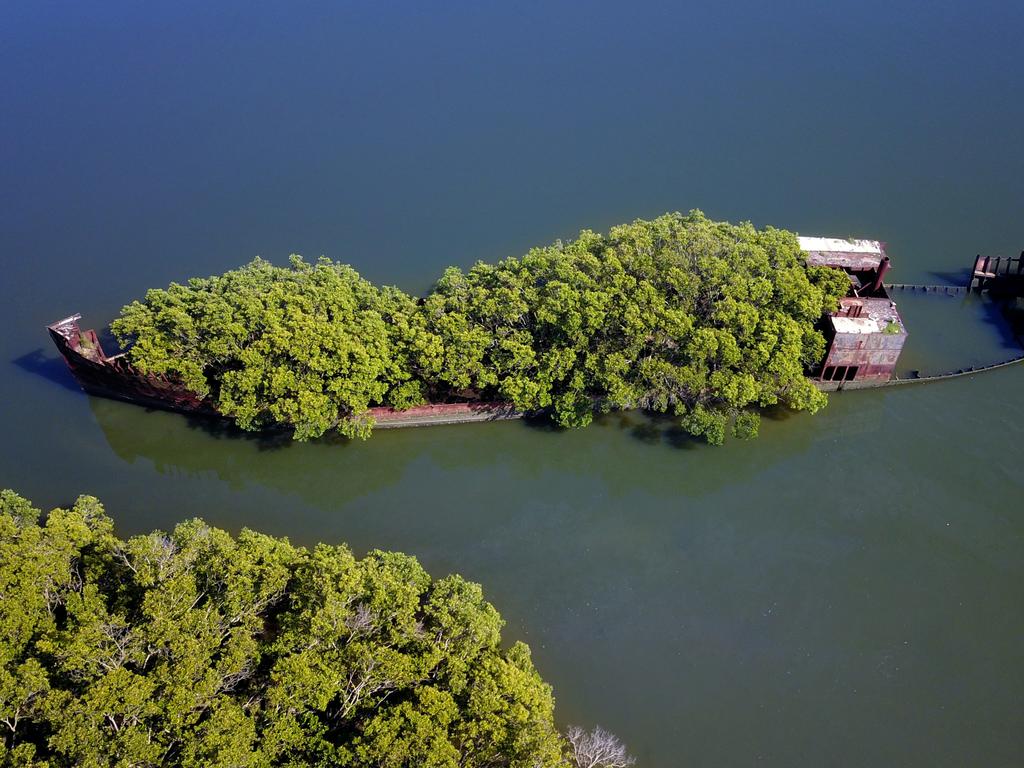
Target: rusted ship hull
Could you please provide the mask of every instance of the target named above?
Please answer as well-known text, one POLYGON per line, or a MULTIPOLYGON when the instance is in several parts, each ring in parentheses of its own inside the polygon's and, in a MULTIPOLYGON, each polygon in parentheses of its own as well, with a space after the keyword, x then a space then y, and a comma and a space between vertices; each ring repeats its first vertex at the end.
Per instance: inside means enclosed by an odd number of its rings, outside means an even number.
MULTIPOLYGON (((211 401, 200 397, 180 383, 164 376, 141 373, 131 364, 123 353, 111 357, 106 354, 95 331, 91 329, 82 331, 78 323, 82 316, 76 314, 47 326, 50 336, 79 385, 89 394, 158 409, 217 418, 228 418, 219 412, 211 401)), ((463 402, 430 404, 401 411, 383 407, 370 408, 369 412, 379 428, 405 427, 489 421, 519 418, 525 415, 510 404, 497 402, 463 402)))
MULTIPOLYGON (((78 322, 80 315, 74 315, 46 327, 53 341, 75 379, 86 393, 157 409, 187 414, 226 419, 209 400, 201 398, 180 383, 161 376, 145 374, 133 367, 123 353, 107 357, 94 329, 81 331, 78 322)), ((524 414, 509 403, 495 402, 462 402, 429 404, 402 411, 384 407, 371 408, 369 412, 376 422, 376 429, 478 422, 522 418, 524 414)), ((878 380, 835 382, 813 379, 814 384, 825 391, 879 387, 893 382, 878 380)))
MULTIPOLYGON (((850 294, 842 300, 840 308, 823 318, 828 345, 826 356, 811 375, 812 382, 821 390, 867 389, 948 379, 996 369, 1024 362, 1024 348, 1012 358, 989 365, 905 378, 895 376, 896 363, 907 335, 888 289, 915 290, 951 294, 988 291, 996 295, 1024 295, 1024 257, 1009 259, 977 257, 972 280, 968 286, 921 286, 897 284, 887 286, 881 282, 890 265, 883 244, 877 241, 852 241, 827 238, 800 238, 810 263, 845 270, 851 280, 850 294)), ((81 387, 89 394, 182 413, 223 418, 211 400, 199 396, 174 379, 140 372, 123 354, 107 356, 94 330, 81 331, 77 314, 47 326, 51 337, 81 387)), ((458 402, 429 404, 403 411, 382 407, 368 409, 378 428, 447 424, 519 418, 526 415, 507 402, 458 402)))
POLYGON ((199 397, 180 383, 162 376, 145 374, 135 369, 123 354, 107 356, 94 329, 82 331, 77 323, 81 316, 77 314, 47 326, 50 336, 74 377, 85 392, 93 395, 121 400, 154 408, 214 416, 219 415, 211 403, 199 397))

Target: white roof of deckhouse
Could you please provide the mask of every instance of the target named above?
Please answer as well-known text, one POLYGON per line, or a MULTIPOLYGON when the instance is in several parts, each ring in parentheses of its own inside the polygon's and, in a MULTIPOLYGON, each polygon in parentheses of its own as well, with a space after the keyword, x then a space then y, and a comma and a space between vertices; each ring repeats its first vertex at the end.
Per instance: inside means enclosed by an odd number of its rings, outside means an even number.
POLYGON ((859 317, 855 318, 838 316, 832 316, 831 320, 834 328, 837 333, 850 334, 868 334, 879 333, 883 331, 884 327, 878 319, 874 318, 859 317))
POLYGON ((874 240, 800 236, 798 239, 801 249, 807 253, 808 264, 815 266, 828 266, 842 268, 856 271, 877 269, 885 256, 884 244, 874 240))
POLYGON ((841 300, 839 313, 832 314, 829 318, 837 334, 867 334, 884 333, 889 325, 895 325, 893 331, 906 332, 894 301, 886 298, 856 298, 848 297, 841 300), (858 314, 851 316, 847 314, 853 309, 858 309, 858 314))

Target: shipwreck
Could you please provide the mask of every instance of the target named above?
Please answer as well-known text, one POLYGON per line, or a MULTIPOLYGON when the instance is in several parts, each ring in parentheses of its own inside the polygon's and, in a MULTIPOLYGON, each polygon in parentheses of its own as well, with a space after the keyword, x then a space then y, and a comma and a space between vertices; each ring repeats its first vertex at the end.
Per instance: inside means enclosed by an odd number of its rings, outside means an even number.
MULTIPOLYGON (((1020 257, 977 257, 967 286, 914 285, 883 282, 891 266, 883 241, 802 236, 798 239, 810 265, 844 270, 850 281, 849 290, 837 309, 822 319, 821 328, 828 344, 823 359, 806 373, 822 391, 873 388, 940 380, 979 373, 1024 361, 1024 350, 1012 358, 989 365, 900 378, 895 371, 908 334, 892 294, 897 291, 919 291, 955 295, 984 291, 1003 298, 1024 296, 1024 251, 1020 257)), ((81 330, 78 313, 46 326, 50 336, 78 384, 88 394, 181 413, 223 418, 210 400, 198 396, 180 382, 164 376, 142 373, 132 365, 125 351, 108 356, 95 330, 81 330)), ((523 417, 523 413, 503 402, 434 403, 401 411, 382 406, 369 409, 378 428, 485 421, 523 417)))

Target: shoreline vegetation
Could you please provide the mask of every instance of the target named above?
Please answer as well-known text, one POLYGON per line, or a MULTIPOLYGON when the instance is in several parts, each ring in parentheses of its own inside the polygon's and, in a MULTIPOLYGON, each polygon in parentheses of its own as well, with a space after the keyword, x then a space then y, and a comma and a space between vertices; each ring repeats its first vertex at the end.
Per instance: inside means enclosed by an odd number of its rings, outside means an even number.
POLYGON ((804 375, 825 353, 825 339, 817 325, 847 291, 848 279, 840 270, 808 266, 793 232, 711 220, 697 210, 614 227, 607 235, 584 230, 575 240, 532 249, 522 257, 446 270, 428 294, 417 299, 393 287, 376 287, 347 266, 322 258, 313 264, 293 255, 287 268, 258 258, 235 271, 148 291, 143 300, 128 304, 110 327, 139 372, 174 377, 247 431, 286 425, 300 441, 335 430, 348 437, 368 437, 374 426, 370 408, 406 409, 427 404, 501 402, 525 413, 545 413, 561 427, 586 427, 595 412, 637 408, 672 414, 688 433, 719 445, 730 432, 741 439, 757 436, 761 409, 777 406, 814 413, 828 400, 804 375))
POLYGON ((502 619, 477 586, 457 576, 432 579, 412 556, 375 550, 358 560, 347 547, 320 544, 310 550, 245 528, 236 537, 193 518, 173 529, 120 540, 97 498, 83 496, 69 509, 56 509, 45 515, 11 490, 0 493, 0 754, 0 764, 27 767, 131 765, 226 766, 424 766, 428 768, 623 768, 633 763, 621 742, 603 729, 555 728, 552 688, 539 677, 525 643, 501 644, 502 619))

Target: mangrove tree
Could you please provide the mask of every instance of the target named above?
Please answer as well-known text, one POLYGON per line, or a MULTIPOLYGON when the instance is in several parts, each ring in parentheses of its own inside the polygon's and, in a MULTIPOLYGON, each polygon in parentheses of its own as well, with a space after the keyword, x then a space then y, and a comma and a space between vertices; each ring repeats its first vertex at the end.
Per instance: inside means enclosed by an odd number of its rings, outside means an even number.
POLYGON ((236 538, 196 519, 181 523, 172 530, 120 539, 97 499, 83 496, 70 509, 55 509, 46 516, 12 491, 0 491, 0 765, 32 767, 208 766, 344 766, 374 768, 570 768, 574 766, 623 766, 631 762, 619 742, 598 727, 589 734, 572 727, 562 737, 553 725, 553 693, 536 672, 526 644, 501 644, 502 619, 477 586, 455 575, 433 580, 412 556, 378 550, 358 559, 344 546, 297 547, 284 540, 244 529, 236 538))
POLYGON ((311 264, 294 255, 286 268, 259 259, 224 274, 148 291, 144 299, 126 306, 111 327, 139 371, 176 377, 246 429, 287 424, 299 440, 318 436, 333 428, 348 436, 366 436, 372 427, 371 406, 406 408, 425 402, 506 401, 522 411, 548 413, 559 426, 586 426, 596 410, 639 408, 674 414, 688 432, 719 444, 729 430, 741 438, 757 435, 760 409, 777 406, 815 412, 827 401, 803 374, 824 355, 825 340, 815 325, 847 291, 848 281, 841 271, 808 266, 793 232, 713 221, 695 211, 614 227, 607 235, 584 230, 575 240, 533 249, 522 257, 446 270, 428 295, 416 299, 395 288, 374 286, 349 267, 323 259, 311 264))

